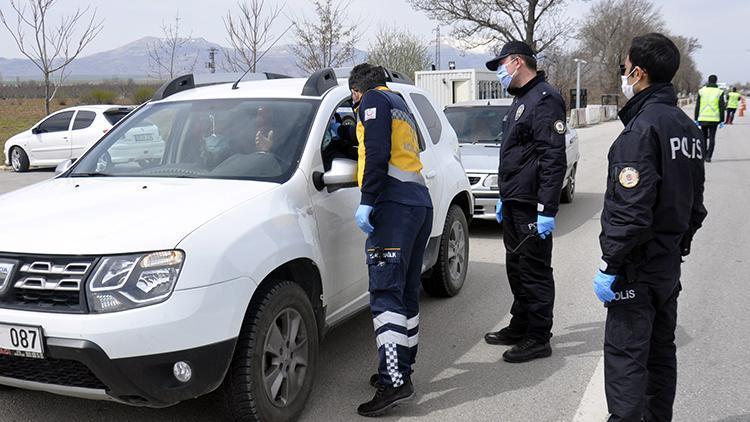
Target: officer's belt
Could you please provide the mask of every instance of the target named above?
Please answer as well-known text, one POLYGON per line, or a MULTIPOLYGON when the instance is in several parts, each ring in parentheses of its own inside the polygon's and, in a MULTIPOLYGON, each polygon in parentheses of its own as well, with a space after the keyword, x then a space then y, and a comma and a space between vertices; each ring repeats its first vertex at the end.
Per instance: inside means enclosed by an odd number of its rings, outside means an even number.
POLYGON ((421 173, 417 172, 405 171, 398 168, 391 164, 389 164, 388 175, 402 182, 410 182, 419 184, 426 187, 426 183, 421 173))

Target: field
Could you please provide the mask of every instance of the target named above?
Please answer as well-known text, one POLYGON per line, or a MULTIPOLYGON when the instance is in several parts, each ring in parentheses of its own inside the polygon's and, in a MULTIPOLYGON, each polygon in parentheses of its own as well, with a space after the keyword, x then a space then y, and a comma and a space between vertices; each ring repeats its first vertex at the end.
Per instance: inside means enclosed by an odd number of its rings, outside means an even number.
MULTIPOLYGON (((40 99, 2 99, 0 102, 0 167, 4 164, 5 158, 3 153, 5 141, 12 136, 29 128, 44 117, 44 102, 40 99)), ((55 111, 68 106, 63 106, 59 105, 59 101, 54 101, 51 105, 51 111, 55 111)))

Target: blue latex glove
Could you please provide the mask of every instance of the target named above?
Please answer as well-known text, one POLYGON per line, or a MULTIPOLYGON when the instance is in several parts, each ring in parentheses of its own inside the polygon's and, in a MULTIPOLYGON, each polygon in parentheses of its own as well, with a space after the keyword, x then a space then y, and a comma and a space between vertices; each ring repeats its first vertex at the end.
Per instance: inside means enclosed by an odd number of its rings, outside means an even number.
POLYGON ((606 274, 599 270, 593 280, 593 285, 594 291, 600 301, 604 303, 611 301, 615 299, 615 293, 610 289, 615 280, 615 276, 606 274))
POLYGON ((696 120, 693 122, 695 123, 697 127, 701 127, 700 122, 696 120))
POLYGON ((355 219, 358 226, 362 231, 368 234, 372 233, 374 230, 373 226, 370 223, 370 216, 373 210, 373 207, 368 205, 359 205, 355 215, 355 219))
POLYGON ((546 235, 547 236, 553 232, 556 226, 555 223, 555 218, 541 215, 538 215, 537 220, 537 231, 541 239, 546 239, 546 235))
POLYGON ((495 209, 496 219, 498 223, 502 223, 503 219, 502 212, 502 200, 498 198, 495 209))
POLYGON ((719 129, 723 129, 725 125, 725 123, 724 122, 720 122, 719 127, 719 129))

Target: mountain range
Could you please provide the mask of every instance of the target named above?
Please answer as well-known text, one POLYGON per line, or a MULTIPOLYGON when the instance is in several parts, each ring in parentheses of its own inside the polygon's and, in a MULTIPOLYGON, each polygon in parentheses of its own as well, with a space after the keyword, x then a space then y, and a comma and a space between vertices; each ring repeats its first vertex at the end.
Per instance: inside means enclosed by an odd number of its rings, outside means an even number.
MULTIPOLYGON (((144 80, 154 75, 149 66, 149 51, 151 46, 159 42, 159 38, 145 37, 114 49, 81 57, 72 62, 67 69, 69 73, 68 81, 94 81, 115 78, 132 78, 138 80, 144 80)), ((291 44, 276 45, 259 61, 258 70, 303 77, 304 72, 297 67, 291 44)), ((190 58, 190 62, 195 61, 194 73, 207 73, 208 52, 210 48, 219 49, 218 64, 222 62, 221 54, 229 49, 221 45, 201 38, 193 38, 184 47, 181 56, 190 58)), ((34 64, 26 59, 16 59, 0 58, 0 76, 4 80, 41 80, 41 74, 34 64)), ((488 59, 487 55, 466 51, 444 44, 441 48, 441 61, 445 69, 449 61, 455 61, 457 69, 468 68, 484 68, 484 64, 488 59)), ((363 60, 367 55, 365 51, 357 50, 355 56, 359 60, 363 60)))

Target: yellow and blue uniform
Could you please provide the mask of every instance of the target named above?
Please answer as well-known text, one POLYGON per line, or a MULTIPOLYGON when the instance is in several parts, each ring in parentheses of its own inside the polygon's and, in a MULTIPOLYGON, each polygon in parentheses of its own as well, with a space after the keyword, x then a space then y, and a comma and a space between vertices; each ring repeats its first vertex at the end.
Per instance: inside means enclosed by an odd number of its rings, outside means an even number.
POLYGON ((381 384, 401 387, 410 375, 417 353, 419 323, 419 291, 423 257, 432 227, 432 205, 428 189, 421 174, 420 145, 416 124, 404 100, 397 94, 381 86, 369 90, 364 94, 357 110, 358 163, 358 181, 362 195, 361 204, 374 207, 371 219, 374 230, 368 237, 366 244, 366 255, 370 280, 369 284, 370 302, 380 362, 378 371, 381 384))

